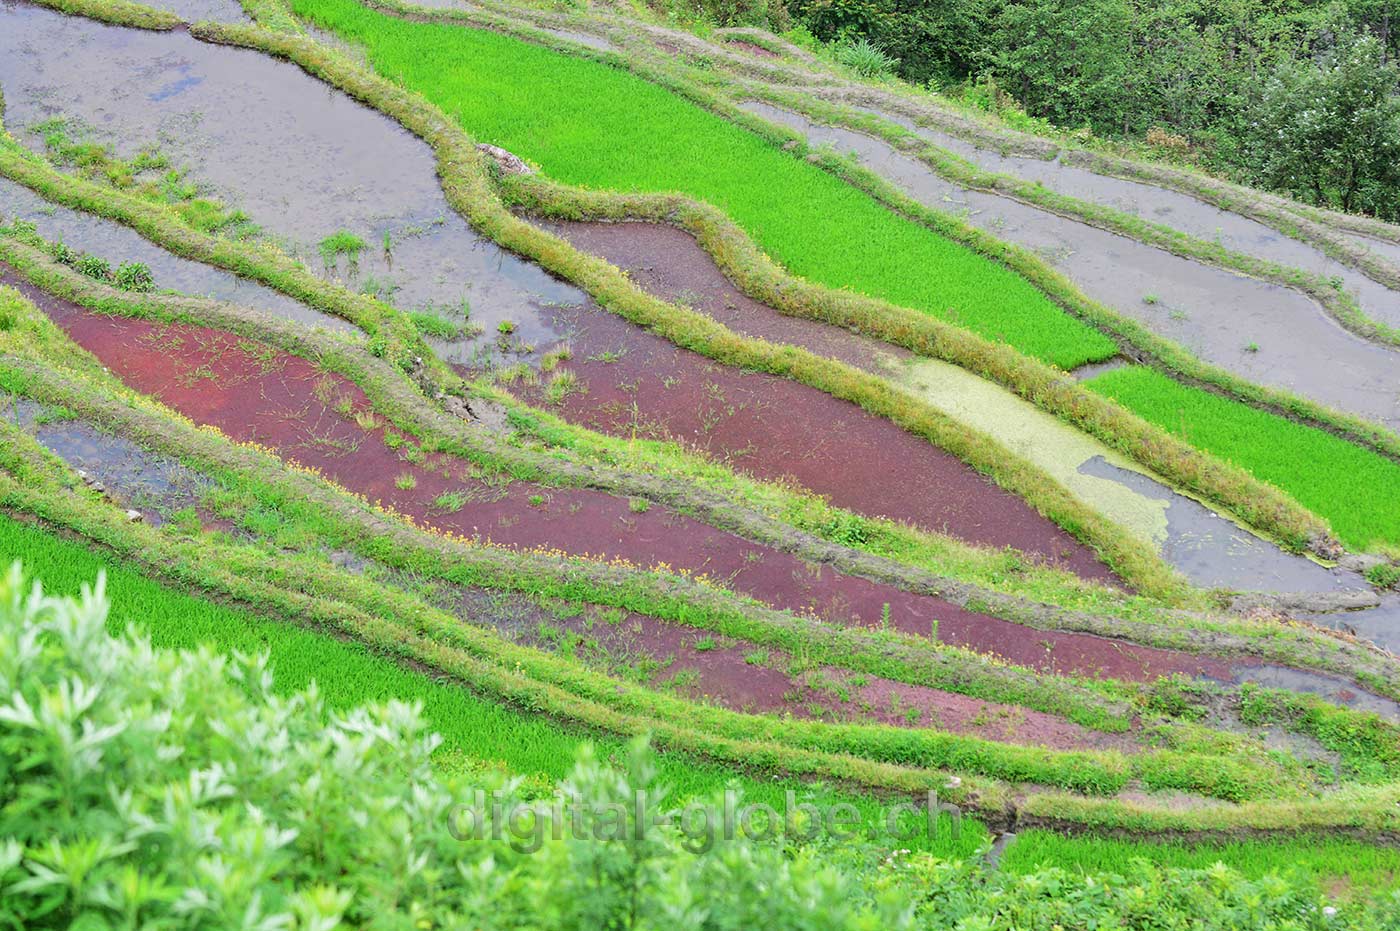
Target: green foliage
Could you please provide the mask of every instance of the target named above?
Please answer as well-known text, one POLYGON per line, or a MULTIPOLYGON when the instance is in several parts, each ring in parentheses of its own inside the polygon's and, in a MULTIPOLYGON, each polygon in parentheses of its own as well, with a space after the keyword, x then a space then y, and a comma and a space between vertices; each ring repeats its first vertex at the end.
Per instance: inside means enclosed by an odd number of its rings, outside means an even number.
POLYGON ((1027 874, 990 872, 977 857, 952 860, 901 850, 878 861, 866 843, 816 844, 795 850, 738 835, 704 844, 694 824, 722 825, 718 809, 693 809, 683 824, 654 822, 674 801, 652 754, 639 740, 609 766, 585 745, 560 789, 565 805, 583 812, 554 835, 555 804, 488 766, 433 763, 440 740, 425 728, 421 705, 396 701, 336 711, 317 688, 280 695, 266 655, 223 657, 210 650, 164 652, 138 636, 108 637, 103 585, 75 600, 49 597, 26 587, 17 564, 0 582, 0 786, 0 922, 22 928, 197 926, 301 929, 433 927, 527 928, 943 928, 976 929, 1080 927, 1239 929, 1382 929, 1400 919, 1400 897, 1345 907, 1325 922, 1322 898, 1307 885, 1270 875, 1250 880, 1220 864, 1205 870, 1161 870, 1135 859, 1100 877, 1050 867, 1027 874), (509 815, 510 832, 475 836, 459 812, 480 790, 509 815))
POLYGON ((865 36, 838 44, 835 53, 835 57, 839 63, 865 78, 883 78, 891 76, 898 64, 898 60, 886 54, 880 46, 865 36))
POLYGON ((1106 373, 1085 383, 1088 388, 1114 399, 1151 422, 1281 488, 1330 523, 1340 540, 1362 550, 1383 543, 1400 544, 1400 464, 1318 429, 1299 424, 1275 414, 1260 411, 1200 389, 1186 387, 1148 368, 1130 367, 1106 373))
POLYGON ((1388 563, 1383 563, 1372 566, 1366 570, 1365 576, 1369 582, 1377 588, 1384 589, 1391 589, 1400 588, 1400 566, 1388 563))
POLYGON ((135 262, 126 262, 119 265, 113 277, 113 283, 119 288, 123 290, 140 293, 150 292, 154 287, 154 279, 150 268, 143 263, 135 262))
POLYGON ((1315 60, 1284 63, 1266 84, 1246 132, 1244 157, 1252 182, 1316 204, 1391 217, 1400 215, 1400 70, 1377 39, 1368 36, 1345 40, 1315 60))
POLYGON ((339 230, 319 241, 318 250, 326 267, 334 266, 341 255, 346 256, 352 268, 357 265, 359 257, 367 247, 367 243, 362 238, 347 230, 339 230))
POLYGON ((490 773, 440 779, 430 763, 440 739, 426 732, 420 706, 395 702, 333 713, 314 688, 282 699, 274 694, 266 656, 222 658, 210 651, 158 652, 143 638, 107 638, 102 584, 76 601, 26 595, 17 564, 0 585, 0 772, 11 777, 0 817, 0 922, 17 927, 187 926, 306 929, 411 927, 426 917, 439 927, 656 927, 693 924, 704 914, 723 914, 731 927, 853 927, 878 919, 908 926, 895 909, 856 905, 851 881, 807 858, 787 861, 780 848, 735 838, 702 853, 690 853, 679 830, 639 823, 635 799, 649 818, 669 800, 650 751, 634 744, 623 770, 606 767, 586 748, 562 788, 567 799, 604 814, 621 805, 627 822, 608 829, 604 815, 583 819, 584 837, 543 835, 539 851, 531 851, 532 839, 453 838, 453 809, 480 788, 523 824, 549 817, 547 805, 531 807, 517 783, 490 773))
POLYGON ((109 281, 112 276, 111 264, 100 257, 84 253, 77 258, 74 267, 79 273, 99 281, 109 281))
POLYGON ((553 179, 597 189, 684 193, 722 208, 768 252, 796 275, 837 288, 851 288, 944 318, 1066 368, 1116 352, 1113 342, 1067 314, 1025 280, 998 263, 894 213, 839 178, 664 89, 626 72, 585 58, 563 56, 494 32, 398 19, 349 0, 295 0, 294 11, 366 48, 371 65, 455 116, 473 137, 490 139, 537 164, 553 179))

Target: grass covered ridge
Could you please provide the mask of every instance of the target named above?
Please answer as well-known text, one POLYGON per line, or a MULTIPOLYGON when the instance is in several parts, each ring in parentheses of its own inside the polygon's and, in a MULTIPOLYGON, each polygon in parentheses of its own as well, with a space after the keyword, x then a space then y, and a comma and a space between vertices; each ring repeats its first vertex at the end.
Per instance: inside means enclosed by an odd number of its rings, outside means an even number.
POLYGON ((1364 549, 1400 543, 1400 464, 1318 429, 1291 421, 1279 415, 1255 409, 1201 389, 1184 386, 1149 368, 1130 367, 1103 374, 1085 383, 1088 388, 1115 400, 1142 417, 1199 448, 1244 467, 1260 479, 1285 489, 1306 507, 1327 519, 1338 537, 1350 547, 1364 549))
POLYGON ((365 8, 350 0, 295 0, 293 11, 363 46, 373 67, 452 114, 475 138, 500 145, 540 165, 552 177, 570 184, 628 192, 681 192, 718 206, 745 228, 763 248, 795 274, 832 287, 857 290, 939 316, 1067 369, 1115 353, 1111 340, 1068 315, 1015 273, 890 211, 830 174, 777 150, 765 140, 631 74, 582 58, 569 57, 495 33, 449 25, 410 22, 365 8))

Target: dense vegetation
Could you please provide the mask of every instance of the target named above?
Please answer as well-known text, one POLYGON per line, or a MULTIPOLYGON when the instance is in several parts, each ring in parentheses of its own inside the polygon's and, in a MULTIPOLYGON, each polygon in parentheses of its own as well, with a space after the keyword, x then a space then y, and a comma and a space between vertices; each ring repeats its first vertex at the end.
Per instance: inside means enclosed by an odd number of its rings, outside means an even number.
MULTIPOLYGON (((1400 19, 1392 0, 1341 0, 1331 4, 1263 0, 1211 3, 1180 0, 790 0, 790 16, 820 40, 848 47, 857 36, 883 49, 902 78, 962 95, 979 106, 1043 119, 1070 131, 1087 127, 1100 136, 1152 143, 1163 153, 1196 161, 1230 176, 1314 203, 1393 219, 1400 215, 1400 19)), ((712 14, 784 26, 760 7, 740 11, 716 10, 712 14)))
POLYGON ((1133 861, 1117 875, 1078 878, 1058 868, 1022 875, 988 872, 975 860, 951 861, 899 851, 877 861, 861 851, 782 846, 743 834, 698 844, 694 821, 652 823, 672 810, 650 751, 635 743, 618 766, 607 766, 585 747, 555 800, 529 799, 517 781, 490 772, 444 775, 431 764, 438 739, 426 730, 419 705, 394 702, 333 712, 315 688, 279 697, 266 658, 157 650, 138 636, 108 637, 102 588, 79 599, 55 599, 27 586, 16 564, 0 585, 0 787, 0 923, 17 928, 183 927, 284 929, 477 927, 482 928, 912 928, 1191 927, 1229 929, 1386 928, 1400 918, 1400 896, 1334 911, 1317 892, 1274 875, 1251 881, 1221 865, 1204 870, 1161 870, 1133 861), (488 794, 510 818, 500 836, 476 836, 461 812, 478 791, 488 794), (572 820, 557 837, 550 829, 567 809, 572 820))

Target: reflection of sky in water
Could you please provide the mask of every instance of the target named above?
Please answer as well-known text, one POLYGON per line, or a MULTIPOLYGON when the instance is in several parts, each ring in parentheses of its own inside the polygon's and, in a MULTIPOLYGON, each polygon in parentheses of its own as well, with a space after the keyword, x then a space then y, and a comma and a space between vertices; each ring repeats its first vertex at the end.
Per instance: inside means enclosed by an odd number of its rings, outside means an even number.
MULTIPOLYGON (((995 237, 1034 251, 1059 268, 1088 296, 1190 348, 1204 359, 1259 383, 1276 386, 1392 427, 1400 426, 1400 355, 1341 329, 1318 304, 1298 291, 1203 264, 1009 198, 981 191, 962 189, 941 178, 920 160, 895 150, 889 143, 855 131, 812 123, 802 116, 764 103, 744 103, 743 109, 799 130, 814 144, 828 143, 857 155, 863 164, 934 208, 964 216, 969 223, 995 237)), ((1400 304, 1392 294, 1383 301, 1388 307, 1400 304)))
POLYGON ((176 256, 160 248, 132 230, 115 222, 52 204, 28 189, 7 179, 0 178, 0 215, 34 222, 39 235, 50 241, 62 241, 73 248, 100 256, 114 267, 126 261, 142 262, 152 270, 157 288, 195 296, 216 298, 260 310, 289 320, 343 332, 358 332, 348 321, 318 311, 270 289, 216 268, 176 256))
MULTIPOLYGON (((148 32, 106 26, 32 7, 0 7, 0 85, 6 88, 9 126, 28 127, 55 113, 76 118, 127 156, 154 142, 191 180, 245 211, 265 234, 302 258, 310 268, 353 289, 386 296, 403 309, 458 315, 465 300, 482 341, 493 341, 501 322, 509 321, 520 341, 544 346, 553 341, 539 304, 583 302, 583 293, 476 235, 448 204, 438 183, 432 150, 395 123, 308 76, 295 66, 251 51, 200 43, 187 34, 148 32), (317 248, 323 239, 343 230, 366 243, 353 269, 344 256, 329 268, 317 248)), ((19 134, 28 146, 42 145, 32 134, 19 134)))

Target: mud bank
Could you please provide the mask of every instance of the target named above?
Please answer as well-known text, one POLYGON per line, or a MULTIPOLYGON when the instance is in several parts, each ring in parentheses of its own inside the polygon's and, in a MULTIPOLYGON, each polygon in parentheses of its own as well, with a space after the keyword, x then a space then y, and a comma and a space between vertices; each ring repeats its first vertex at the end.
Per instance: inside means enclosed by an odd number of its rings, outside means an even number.
POLYGON ((775 606, 842 624, 889 627, 997 656, 1039 670, 1141 681, 1174 674, 1232 676, 1232 664, 1206 657, 1133 645, 1088 635, 1035 630, 960 608, 944 601, 840 573, 752 543, 657 506, 644 507, 594 490, 548 487, 486 474, 470 462, 441 454, 423 455, 376 419, 357 386, 306 361, 213 329, 98 315, 38 291, 9 275, 0 274, 0 281, 17 287, 132 388, 150 395, 199 424, 213 425, 235 440, 262 444, 286 459, 313 468, 340 485, 438 530, 511 548, 538 549, 687 571, 775 606))
MULTIPOLYGON (((493 338, 500 321, 511 321, 520 346, 549 341, 554 336, 544 324, 541 304, 579 303, 582 293, 475 235, 449 206, 439 186, 431 149, 396 123, 309 76, 295 66, 253 51, 201 43, 184 33, 159 33, 113 27, 31 6, 0 6, 0 86, 6 91, 6 126, 27 145, 41 150, 43 140, 24 130, 52 116, 72 117, 126 157, 153 142, 192 180, 245 212, 271 236, 325 276, 391 300, 402 309, 429 312, 458 325, 479 328, 493 338), (322 253, 322 242, 341 232, 340 244, 360 247, 322 253)), ((450 340, 437 346, 446 357, 468 362, 490 338, 450 340)))
MULTIPOLYGON (((926 359, 837 327, 783 315, 737 290, 689 234, 669 226, 638 223, 551 223, 546 226, 581 248, 624 268, 638 285, 661 298, 681 302, 744 334, 798 346, 886 377, 934 407, 990 435, 1047 472, 1082 500, 1160 549, 1165 559, 1199 585, 1277 591, 1330 591, 1366 587, 1359 579, 1329 571, 1303 557, 1287 554, 1165 485, 1101 443, 987 381, 952 365, 926 359)), ((605 400, 590 395, 566 398, 562 408, 614 432, 655 429, 660 435, 686 435, 672 424, 640 416, 673 390, 648 355, 622 369, 626 356, 618 356, 601 375, 605 400)), ((865 464, 879 460, 842 442, 830 470, 864 481, 872 474, 865 464)), ((926 490, 897 488, 909 465, 897 457, 892 466, 900 504, 916 501, 926 490)), ((696 411, 717 410, 717 419, 728 411, 711 395, 692 402, 696 411)), ((799 437, 800 449, 815 447, 814 456, 835 436, 825 429, 817 440, 799 437)), ((610 358, 614 347, 594 353, 593 359, 610 358)), ((826 415, 798 419, 811 423, 827 423, 826 415)), ((688 419, 702 426, 710 422, 698 413, 688 419)), ((587 355, 575 341, 574 361, 587 355)), ((751 459, 739 456, 733 463, 742 469, 751 459)), ((862 495, 880 493, 880 489, 860 488, 862 495)), ((585 360, 582 368, 604 368, 585 360)))
POLYGON ((339 332, 354 333, 360 332, 348 321, 319 311, 271 289, 208 265, 181 258, 155 245, 130 228, 115 222, 50 203, 27 188, 4 178, 0 178, 0 216, 6 220, 21 219, 34 223, 38 234, 51 242, 60 241, 77 250, 103 257, 114 267, 125 261, 141 262, 151 269, 157 288, 226 301, 253 308, 290 320, 339 332))
POLYGON ((860 162, 930 207, 958 216, 993 236, 1037 252, 1078 286, 1086 295, 1180 343, 1205 360, 1259 383, 1280 387, 1393 428, 1400 428, 1400 354, 1348 333, 1309 298, 1291 289, 1229 273, 1004 197, 961 188, 943 180, 919 160, 899 152, 885 142, 854 131, 817 124, 796 113, 762 103, 746 103, 743 109, 800 131, 815 145, 829 144, 844 153, 853 153, 860 162))

